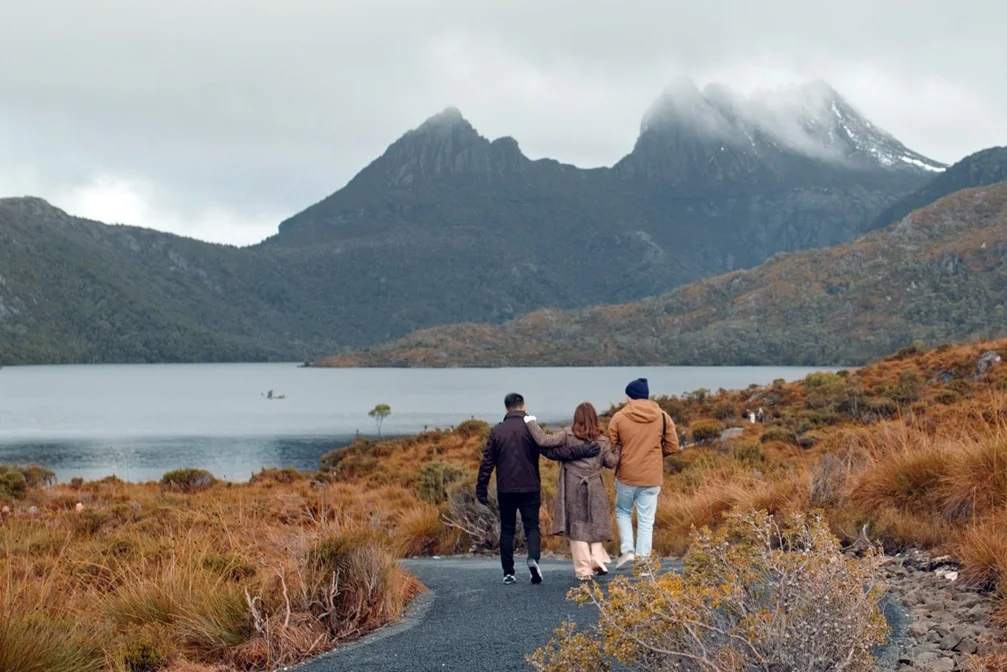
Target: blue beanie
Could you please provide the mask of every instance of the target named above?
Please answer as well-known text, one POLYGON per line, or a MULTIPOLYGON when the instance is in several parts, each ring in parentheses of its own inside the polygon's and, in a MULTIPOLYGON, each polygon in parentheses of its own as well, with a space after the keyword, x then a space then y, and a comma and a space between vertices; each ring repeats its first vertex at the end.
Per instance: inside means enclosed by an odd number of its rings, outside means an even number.
POLYGON ((649 399, 650 396, 648 382, 646 378, 640 378, 628 384, 625 390, 628 397, 634 400, 645 399, 649 399))

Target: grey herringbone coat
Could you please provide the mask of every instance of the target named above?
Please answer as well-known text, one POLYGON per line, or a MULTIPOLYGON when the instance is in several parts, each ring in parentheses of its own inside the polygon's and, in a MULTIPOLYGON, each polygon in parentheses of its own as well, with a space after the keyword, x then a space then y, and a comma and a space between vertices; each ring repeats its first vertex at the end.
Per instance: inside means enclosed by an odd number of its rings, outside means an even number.
MULTIPOLYGON (((608 438, 602 434, 595 441, 601 449, 597 456, 562 463, 550 535, 567 535, 572 541, 599 542, 611 540, 613 536, 611 513, 607 490, 601 475, 602 467, 615 468, 618 463, 618 454, 611 450, 608 438)), ((536 422, 530 421, 528 427, 535 442, 543 449, 542 454, 550 458, 550 449, 565 446, 581 446, 587 442, 575 436, 571 429, 567 428, 560 432, 547 434, 536 422)))

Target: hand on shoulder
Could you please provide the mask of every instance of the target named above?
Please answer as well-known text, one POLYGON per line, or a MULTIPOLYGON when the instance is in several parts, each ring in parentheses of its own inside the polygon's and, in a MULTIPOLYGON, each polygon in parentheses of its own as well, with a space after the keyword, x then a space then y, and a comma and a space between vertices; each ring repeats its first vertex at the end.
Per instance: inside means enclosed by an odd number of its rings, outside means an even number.
POLYGON ((525 423, 537 422, 537 418, 535 416, 531 415, 526 415, 524 418, 525 423))

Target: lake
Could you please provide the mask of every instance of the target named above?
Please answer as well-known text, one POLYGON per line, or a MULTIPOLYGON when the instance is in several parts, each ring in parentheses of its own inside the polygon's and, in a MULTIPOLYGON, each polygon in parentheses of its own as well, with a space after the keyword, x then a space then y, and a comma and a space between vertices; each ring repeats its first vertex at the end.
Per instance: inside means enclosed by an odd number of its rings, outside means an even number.
POLYGON ((652 394, 678 394, 702 388, 743 388, 752 383, 764 384, 778 378, 796 380, 817 369, 786 367, 529 368, 515 369, 311 369, 292 364, 169 364, 163 365, 103 365, 8 367, 0 368, 0 463, 36 463, 53 469, 62 482, 76 476, 91 480, 113 474, 130 481, 157 480, 168 470, 183 467, 201 467, 226 480, 244 480, 264 466, 317 469, 322 453, 350 442, 356 433, 376 436, 376 426, 367 413, 377 404, 389 404, 393 412, 383 425, 384 435, 414 434, 426 428, 448 427, 473 417, 496 423, 503 417, 503 395, 514 390, 526 396, 529 412, 550 424, 569 420, 578 403, 589 400, 601 411, 622 400, 624 387, 632 378, 648 377, 652 394), (269 390, 284 399, 266 399, 269 390))

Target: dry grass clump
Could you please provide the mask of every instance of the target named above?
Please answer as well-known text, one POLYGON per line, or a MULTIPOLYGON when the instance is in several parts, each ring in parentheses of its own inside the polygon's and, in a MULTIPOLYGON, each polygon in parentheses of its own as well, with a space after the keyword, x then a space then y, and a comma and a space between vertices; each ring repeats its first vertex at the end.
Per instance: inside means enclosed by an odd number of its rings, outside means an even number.
MULTIPOLYGON (((217 483, 210 474, 188 469, 166 475, 161 484, 129 485, 115 478, 53 486, 44 469, 0 468, 0 497, 13 511, 0 515, 0 672, 14 669, 207 672, 219 669, 255 670, 290 664, 394 618, 419 587, 393 563, 393 557, 496 550, 498 530, 492 487, 489 509, 474 500, 474 478, 489 426, 470 420, 452 431, 427 431, 415 437, 379 442, 362 440, 326 455, 317 474, 265 468, 246 484, 217 483), (32 652, 23 664, 10 653, 14 647, 32 652)), ((655 529, 655 551, 664 555, 688 553, 698 528, 719 529, 731 515, 761 510, 783 517, 822 510, 831 531, 845 542, 866 538, 890 549, 917 546, 953 553, 964 563, 963 578, 986 587, 999 586, 1007 570, 1007 394, 1007 365, 977 375, 976 360, 987 349, 1007 350, 1006 342, 930 350, 916 349, 854 372, 815 374, 803 381, 658 399, 683 429, 697 429, 700 443, 667 460, 655 529), (742 412, 763 409, 764 425, 742 421, 742 412), (740 427, 735 438, 720 440, 721 430, 740 427)), ((547 528, 556 488, 558 466, 543 459, 543 527, 547 528)), ((564 539, 545 537, 545 550, 565 550, 564 539)), ((613 473, 603 475, 612 489, 613 473)))
POLYGON ((0 672, 42 670, 49 672, 214 669, 264 670, 293 663, 395 619, 420 587, 394 563, 396 549, 390 542, 403 509, 413 500, 397 491, 357 495, 348 512, 340 510, 341 486, 320 484, 303 478, 284 483, 261 477, 255 484, 221 484, 202 492, 175 492, 158 484, 130 485, 115 480, 27 490, 26 497, 0 525, 0 672), (341 534, 340 560, 319 564, 318 548, 341 534), (382 506, 398 507, 372 520, 364 512, 380 511, 382 506), (323 598, 338 607, 332 619, 322 608, 323 598), (81 501, 85 509, 78 513, 65 500, 81 501), (338 569, 323 582, 322 566, 338 569))

